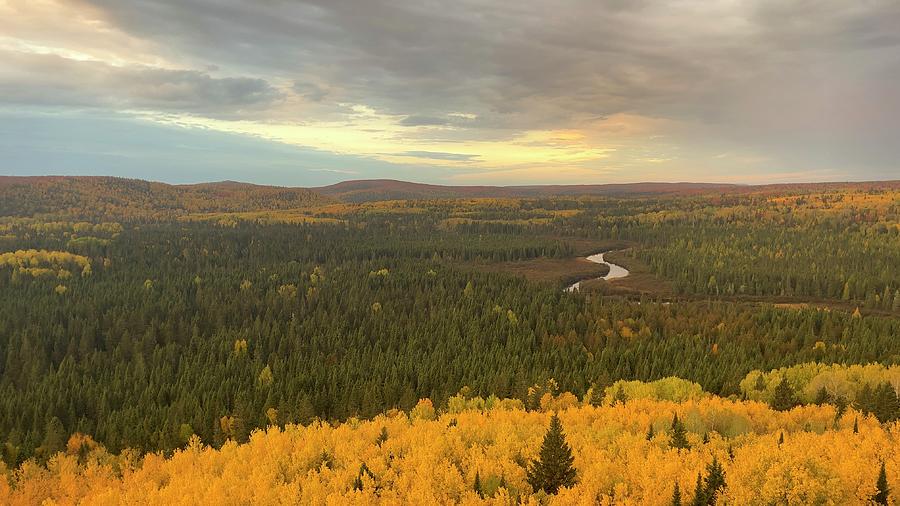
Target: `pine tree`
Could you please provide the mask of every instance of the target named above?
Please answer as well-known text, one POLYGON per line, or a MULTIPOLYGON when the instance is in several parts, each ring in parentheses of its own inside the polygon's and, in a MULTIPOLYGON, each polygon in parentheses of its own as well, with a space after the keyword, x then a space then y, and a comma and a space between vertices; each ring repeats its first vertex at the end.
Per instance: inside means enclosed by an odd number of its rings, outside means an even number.
POLYGON ((890 383, 884 382, 875 389, 873 396, 874 414, 880 422, 885 423, 896 420, 900 414, 900 399, 898 399, 897 393, 890 383))
POLYGON ((602 406, 604 402, 604 389, 599 385, 595 383, 591 390, 591 395, 589 399, 590 405, 597 407, 602 406))
POLYGON ((380 447, 380 446, 388 440, 388 433, 386 427, 383 426, 376 440, 376 445, 380 447))
POLYGON ((778 441, 778 446, 780 447, 783 445, 784 441, 784 434, 785 433, 781 432, 778 441))
POLYGON ((354 481, 354 490, 362 490, 364 486, 363 479, 364 476, 367 476, 373 480, 376 479, 374 475, 365 463, 361 463, 360 469, 356 478, 354 481))
POLYGON ((830 396, 826 388, 823 385, 817 392, 814 402, 817 405, 824 405, 830 401, 830 396))
POLYGON ((574 460, 570 447, 566 441, 562 426, 558 416, 554 414, 550 422, 550 426, 544 438, 538 460, 533 460, 527 472, 527 480, 534 490, 543 490, 549 494, 556 494, 560 487, 572 487, 576 481, 576 471, 572 465, 574 460))
POLYGON ((481 480, 480 476, 480 472, 476 471, 473 488, 476 493, 482 498, 484 497, 481 480))
POLYGON ((65 449, 66 441, 66 432, 64 427, 59 418, 54 416, 50 419, 45 428, 45 435, 40 448, 43 458, 48 458, 65 449))
POLYGON ((841 418, 846 411, 848 406, 848 402, 847 398, 841 395, 835 399, 834 404, 836 409, 835 418, 836 420, 841 418))
POLYGON ((866 382, 856 395, 854 406, 858 411, 866 414, 874 412, 875 399, 872 387, 866 382))
POLYGON ((890 492, 887 480, 885 463, 882 461, 876 485, 877 490, 876 494, 872 497, 872 501, 876 504, 883 505, 887 505, 890 492))
POLYGON ((782 380, 776 388, 773 397, 771 404, 772 408, 779 411, 788 411, 797 405, 796 397, 793 389, 785 378, 782 378, 782 380))
POLYGON ((627 396, 624 391, 623 387, 620 384, 616 391, 612 400, 612 405, 620 404, 620 403, 624 405, 627 401, 627 396))
POLYGON ((677 482, 676 482, 674 486, 673 494, 672 499, 672 506, 680 506, 682 505, 681 498, 681 494, 679 486, 677 482))
POLYGON ((705 495, 704 490, 703 482, 701 473, 698 472, 693 499, 692 498, 691 506, 706 506, 707 502, 705 495))
POLYGON ((717 502, 716 498, 719 491, 725 487, 725 474, 723 468, 715 456, 712 461, 707 467, 707 475, 704 481, 704 494, 707 504, 714 504, 717 502))
POLYGON ((853 432, 854 434, 858 434, 859 432, 858 422, 858 418, 856 418, 854 419, 853 432))
POLYGON ((689 448, 689 444, 686 438, 686 430, 683 423, 678 419, 677 412, 673 418, 671 426, 671 440, 670 444, 672 448, 683 449, 689 448))
POLYGON ((651 423, 648 430, 646 437, 647 441, 651 441, 655 435, 653 424, 651 423))

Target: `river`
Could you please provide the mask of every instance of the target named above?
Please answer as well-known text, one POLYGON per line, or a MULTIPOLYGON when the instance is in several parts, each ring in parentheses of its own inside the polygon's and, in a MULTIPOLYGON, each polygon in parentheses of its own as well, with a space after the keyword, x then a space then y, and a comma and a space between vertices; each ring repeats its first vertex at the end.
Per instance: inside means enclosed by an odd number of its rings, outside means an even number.
MULTIPOLYGON (((623 278, 629 275, 629 271, 623 267, 616 264, 611 263, 604 260, 604 253, 599 253, 586 257, 586 259, 595 263, 602 264, 609 266, 609 270, 608 274, 597 279, 610 280, 623 278)), ((566 292, 571 292, 578 291, 582 282, 587 280, 581 280, 566 288, 566 292)), ((588 278, 592 280, 596 278, 588 278)))

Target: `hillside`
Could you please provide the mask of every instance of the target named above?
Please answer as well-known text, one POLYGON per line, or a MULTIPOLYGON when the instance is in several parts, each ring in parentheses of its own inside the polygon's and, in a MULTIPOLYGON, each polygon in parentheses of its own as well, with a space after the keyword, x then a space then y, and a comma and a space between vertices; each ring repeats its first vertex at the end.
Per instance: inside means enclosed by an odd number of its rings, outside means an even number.
POLYGON ((581 185, 484 186, 457 186, 435 185, 383 179, 349 181, 312 189, 321 194, 334 197, 345 202, 362 202, 384 200, 431 199, 440 198, 515 198, 594 195, 622 196, 627 195, 676 194, 686 194, 711 191, 722 191, 738 188, 738 185, 706 183, 644 183, 581 185))
POLYGON ((236 212, 260 210, 280 210, 314 206, 329 203, 330 199, 307 189, 274 187, 232 182, 207 183, 192 185, 177 185, 111 177, 65 177, 59 176, 31 177, 0 176, 0 216, 24 216, 47 215, 88 220, 92 219, 123 220, 171 219, 191 213, 236 212))

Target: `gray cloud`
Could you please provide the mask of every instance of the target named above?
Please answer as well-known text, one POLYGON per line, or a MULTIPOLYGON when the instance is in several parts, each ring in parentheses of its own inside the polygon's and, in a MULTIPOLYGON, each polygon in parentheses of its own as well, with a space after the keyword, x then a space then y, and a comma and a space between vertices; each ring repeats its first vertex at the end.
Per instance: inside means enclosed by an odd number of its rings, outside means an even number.
POLYGON ((204 72, 193 70, 175 70, 141 66, 114 66, 100 62, 74 60, 53 55, 0 51, 0 93, 5 103, 87 106, 197 113, 218 117, 238 117, 250 111, 267 108, 279 100, 282 95, 264 79, 241 77, 215 78, 204 72))
POLYGON ((446 125, 450 123, 448 119, 430 116, 416 115, 410 115, 399 121, 399 124, 406 126, 439 126, 446 125))
POLYGON ((834 164, 884 168, 900 158, 900 146, 889 138, 900 130, 900 102, 895 84, 900 77, 900 3, 895 0, 763 0, 752 2, 693 0, 675 2, 639 0, 525 0, 514 2, 491 0, 307 0, 215 0, 71 0, 100 8, 110 23, 135 36, 155 42, 164 56, 205 68, 210 65, 260 79, 216 78, 199 71, 121 70, 80 64, 81 72, 65 68, 55 84, 46 82, 56 70, 37 70, 16 84, 37 83, 37 91, 15 91, 5 78, 2 92, 31 100, 114 103, 222 115, 233 114, 232 109, 265 117, 281 95, 269 82, 294 82, 288 91, 315 105, 279 113, 282 119, 310 120, 309 113, 339 114, 340 104, 362 104, 406 118, 399 122, 407 127, 450 124, 461 129, 446 132, 453 138, 503 138, 520 129, 589 128, 600 118, 622 113, 668 119, 681 125, 678 131, 667 132, 668 140, 696 153, 737 146, 806 168, 834 164), (478 118, 462 124, 444 119, 454 112, 476 113, 478 118))

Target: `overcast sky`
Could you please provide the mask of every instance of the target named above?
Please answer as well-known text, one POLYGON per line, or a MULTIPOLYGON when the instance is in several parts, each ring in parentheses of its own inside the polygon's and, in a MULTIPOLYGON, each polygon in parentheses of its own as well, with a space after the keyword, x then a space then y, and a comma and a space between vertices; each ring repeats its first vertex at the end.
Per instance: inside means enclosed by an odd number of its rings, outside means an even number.
POLYGON ((0 174, 105 174, 175 182, 233 180, 299 186, 378 177, 455 184, 595 183, 641 181, 757 182, 900 179, 900 3, 896 0, 679 0, 408 0, 0 0, 0 174))

